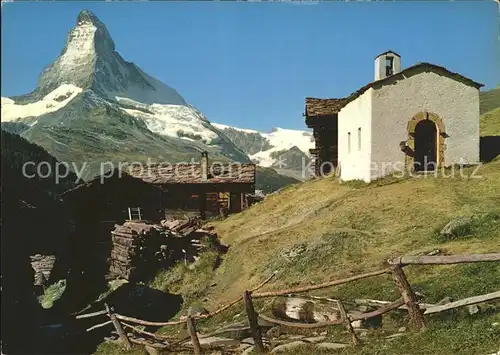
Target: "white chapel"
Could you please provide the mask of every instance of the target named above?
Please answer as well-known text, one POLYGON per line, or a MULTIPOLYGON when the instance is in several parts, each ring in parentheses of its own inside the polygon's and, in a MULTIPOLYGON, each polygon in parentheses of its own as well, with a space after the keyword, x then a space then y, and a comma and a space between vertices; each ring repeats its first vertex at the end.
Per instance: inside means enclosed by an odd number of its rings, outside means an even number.
POLYGON ((374 80, 347 97, 330 99, 306 98, 305 113, 306 123, 314 132, 315 148, 310 151, 315 160, 315 175, 331 173, 334 168, 343 180, 361 180, 368 182, 398 171, 430 171, 457 164, 475 164, 479 162, 479 90, 483 85, 443 67, 428 63, 420 63, 401 70, 401 56, 391 50, 377 56, 374 61, 374 80))

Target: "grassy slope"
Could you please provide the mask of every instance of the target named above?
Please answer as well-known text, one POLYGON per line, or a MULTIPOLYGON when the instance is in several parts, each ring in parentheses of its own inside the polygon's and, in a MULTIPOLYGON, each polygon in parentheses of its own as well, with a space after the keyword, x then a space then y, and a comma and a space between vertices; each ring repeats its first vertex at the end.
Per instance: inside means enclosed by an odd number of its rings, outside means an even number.
POLYGON ((257 167, 256 176, 256 190, 263 190, 264 193, 269 193, 273 191, 279 190, 285 186, 300 182, 297 179, 287 176, 280 174, 271 168, 257 167))
MULTIPOLYGON (((232 246, 218 270, 213 269, 213 254, 202 256, 203 267, 190 271, 182 265, 158 275, 152 287, 184 295, 186 306, 198 303, 212 309, 237 297, 245 290, 258 284, 275 270, 279 276, 265 288, 274 289, 322 282, 382 267, 387 258, 407 253, 412 254, 438 249, 449 253, 486 252, 498 252, 500 221, 500 160, 482 166, 476 175, 481 175, 480 179, 449 178, 406 180, 385 179, 371 184, 355 183, 340 184, 332 179, 319 179, 289 186, 246 211, 214 224, 224 243, 232 246), (436 233, 453 217, 474 214, 488 214, 481 222, 474 225, 469 234, 455 240, 444 240, 436 233), (279 255, 281 250, 304 244, 308 249, 290 262, 279 255)), ((342 354, 427 355, 488 354, 499 350, 500 327, 491 327, 492 322, 500 322, 500 314, 469 316, 460 311, 429 318, 429 329, 422 333, 414 333, 392 342, 378 341, 387 332, 395 331, 407 322, 393 312, 384 317, 384 330, 371 332, 363 347, 345 349, 341 351, 322 352, 307 346, 293 350, 288 354, 342 354)), ((409 267, 405 269, 412 286, 425 295, 426 302, 436 302, 447 296, 457 299, 498 290, 500 277, 500 264, 476 264, 469 265, 426 267, 409 267)), ((366 297, 393 300, 399 296, 390 278, 383 276, 312 293, 349 300, 366 297)), ((500 89, 495 89, 481 94, 481 119, 481 136, 500 135, 500 117, 498 109, 500 89)), ((200 328, 210 329, 221 323, 242 320, 237 316, 244 311, 238 306, 220 316, 200 323, 200 328)), ((349 341, 337 328, 328 329, 333 341, 349 341)), ((108 344, 102 344, 99 353, 110 354, 117 349, 108 344)), ((267 304, 257 300, 256 307, 260 309, 267 304)), ((161 332, 175 332, 179 329, 165 328, 161 332)), ((136 348, 131 354, 140 354, 142 350, 136 348)))
MULTIPOLYGON (((367 185, 359 184, 340 184, 332 179, 321 179, 291 186, 246 211, 214 224, 224 243, 231 245, 228 255, 213 277, 217 285, 209 290, 207 303, 210 308, 238 297, 246 289, 253 287, 274 271, 278 271, 277 280, 266 287, 272 289, 321 282, 379 268, 387 258, 407 253, 412 254, 438 249, 449 253, 486 252, 498 251, 500 223, 500 160, 481 167, 478 173, 483 177, 478 179, 446 178, 393 181, 388 179, 367 185), (436 234, 448 221, 457 216, 490 213, 483 222, 475 226, 470 234, 454 240, 443 240, 436 234), (281 250, 301 244, 309 247, 291 263, 279 255, 281 250)), ((408 276, 413 286, 425 295, 428 302, 436 302, 447 296, 457 299, 497 290, 500 278, 500 265, 496 264, 427 267, 408 267, 408 276)), ((398 295, 390 278, 380 277, 324 291, 314 292, 347 299, 362 298, 396 299, 398 295)), ((431 340, 451 326, 439 323, 426 335, 442 354, 459 354, 446 349, 446 341, 431 340)), ((472 321, 471 329, 487 322, 498 321, 498 315, 472 321)), ((485 351, 491 349, 492 343, 481 339, 485 351)), ((461 341, 465 334, 457 331, 455 341, 461 341)), ((465 327, 465 320, 461 318, 456 327, 465 327)), ((410 354, 427 354, 416 350, 410 354)))
POLYGON ((481 129, 481 136, 500 136, 500 88, 495 89, 491 90, 480 93, 480 109, 481 117, 480 121, 481 129))
POLYGON ((498 87, 498 88, 486 91, 480 93, 480 113, 482 114, 492 110, 496 108, 500 107, 500 87, 498 87))
MULTIPOLYGON (((341 184, 331 179, 321 179, 291 186, 244 212, 217 223, 216 227, 224 242, 231 245, 230 251, 223 263, 217 276, 218 286, 215 293, 219 302, 231 299, 275 270, 282 268, 278 284, 287 285, 312 281, 317 282, 379 267, 390 256, 436 249, 444 249, 452 253, 469 252, 486 252, 498 249, 498 237, 494 234, 500 227, 496 226, 491 233, 487 230, 481 232, 481 238, 471 237, 461 240, 443 242, 436 235, 436 230, 443 227, 449 220, 457 216, 473 213, 500 212, 500 162, 496 161, 480 168, 481 179, 441 178, 426 178, 396 181, 392 183, 390 179, 357 188, 351 184, 341 184), (302 243, 322 245, 315 254, 309 255, 304 266, 295 264, 280 265, 279 250, 302 243)), ((443 267, 435 270, 428 269, 428 274, 418 276, 427 279, 443 277, 443 267)), ((456 290, 461 294, 468 290, 456 290)), ((455 280, 443 280, 450 283, 455 280)))
POLYGON ((481 131, 481 136, 500 136, 500 107, 499 107, 485 113, 481 115, 480 121, 481 131))

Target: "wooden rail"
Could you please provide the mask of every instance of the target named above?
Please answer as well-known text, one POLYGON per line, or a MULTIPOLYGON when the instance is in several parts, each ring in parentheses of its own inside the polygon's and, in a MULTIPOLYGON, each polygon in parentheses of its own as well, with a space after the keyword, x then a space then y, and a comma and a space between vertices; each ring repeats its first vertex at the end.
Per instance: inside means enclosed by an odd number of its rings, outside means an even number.
POLYGON ((440 256, 404 256, 397 258, 388 260, 389 265, 432 265, 455 264, 463 263, 486 262, 491 262, 500 261, 500 253, 492 253, 488 254, 464 254, 460 255, 440 256))
POLYGON ((191 342, 193 346, 195 355, 199 355, 203 353, 202 352, 201 346, 199 341, 195 324, 193 317, 189 315, 187 318, 187 327, 190 338, 191 338, 191 342))
POLYGON ((76 318, 77 319, 81 319, 93 317, 101 315, 104 315, 108 313, 106 310, 101 310, 103 311, 99 311, 91 313, 81 315, 77 315, 76 318))
MULTIPOLYGON (((410 324, 419 329, 425 329, 425 321, 424 316, 456 308, 493 300, 500 299, 500 290, 483 295, 471 297, 441 305, 420 304, 403 270, 406 265, 437 265, 500 261, 500 252, 490 254, 473 254, 442 256, 405 256, 388 260, 388 268, 323 283, 282 290, 262 292, 255 292, 271 280, 277 274, 275 273, 253 289, 244 292, 242 296, 206 315, 194 316, 189 315, 180 320, 163 322, 153 322, 117 314, 105 303, 106 310, 85 314, 77 315, 75 319, 82 319, 104 315, 108 315, 109 321, 94 325, 86 330, 90 331, 112 323, 125 347, 130 349, 131 343, 144 344, 144 339, 129 339, 123 329, 125 327, 137 333, 150 336, 155 339, 168 340, 168 344, 161 346, 164 348, 180 346, 190 338, 195 354, 202 354, 203 350, 196 331, 196 320, 206 319, 221 313, 242 301, 244 302, 249 324, 245 329, 250 329, 255 345, 255 349, 259 354, 266 351, 262 339, 262 333, 258 321, 258 317, 271 323, 290 327, 312 329, 344 324, 351 336, 354 345, 358 344, 358 339, 350 323, 357 320, 364 320, 382 315, 396 309, 404 309, 408 311, 410 324), (306 297, 336 302, 340 313, 340 319, 314 323, 308 323, 292 322, 274 318, 255 312, 252 299, 291 295, 336 286, 355 281, 390 273, 401 295, 400 299, 390 302, 371 300, 363 300, 369 303, 382 305, 378 310, 357 315, 349 316, 340 300, 308 295, 306 297), (138 328, 126 322, 150 326, 173 326, 183 324, 187 326, 189 336, 179 340, 159 334, 151 333, 138 328)), ((219 334, 232 330, 227 328, 209 335, 219 334)))
POLYGON ((447 303, 443 305, 438 305, 434 307, 428 308, 424 311, 424 315, 436 313, 464 306, 480 303, 497 299, 500 299, 500 290, 495 292, 479 296, 472 297, 463 299, 458 301, 447 303))
POLYGON ((352 319, 353 321, 358 320, 367 320, 367 319, 382 315, 390 311, 400 308, 404 303, 403 299, 400 299, 396 301, 388 304, 374 311, 370 312, 364 313, 360 315, 353 316, 352 319))
POLYGON ((292 293, 297 293, 306 292, 319 289, 327 288, 340 285, 346 283, 371 277, 385 274, 390 272, 389 268, 376 271, 358 275, 338 280, 328 282, 316 285, 307 286, 294 288, 295 289, 289 289, 278 291, 274 291, 258 293, 253 293, 252 296, 254 298, 261 298, 279 296, 286 295, 292 293))
POLYGON ((321 328, 330 326, 335 325, 340 325, 344 323, 343 319, 313 323, 303 323, 286 321, 278 319, 273 318, 259 313, 259 317, 271 323, 297 328, 312 329, 321 328))
POLYGON ((262 337, 261 330, 258 323, 258 314, 256 313, 253 305, 251 293, 249 291, 245 291, 243 295, 247 316, 255 346, 255 350, 259 353, 263 353, 265 350, 263 343, 262 337))

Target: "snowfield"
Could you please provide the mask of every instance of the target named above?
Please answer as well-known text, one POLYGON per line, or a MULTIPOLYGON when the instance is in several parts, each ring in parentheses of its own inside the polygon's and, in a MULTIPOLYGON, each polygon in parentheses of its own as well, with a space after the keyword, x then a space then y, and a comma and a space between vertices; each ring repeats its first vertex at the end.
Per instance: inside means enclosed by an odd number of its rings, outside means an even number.
POLYGON ((38 117, 45 114, 56 111, 64 107, 80 93, 82 92, 82 89, 76 86, 69 84, 63 84, 47 95, 41 100, 36 102, 24 105, 18 105, 11 99, 2 97, 1 102, 1 121, 15 121, 19 119, 30 117, 38 117))
POLYGON ((196 140, 201 141, 206 144, 211 144, 217 140, 219 136, 208 120, 203 114, 193 107, 184 105, 174 105, 156 104, 148 105, 128 98, 120 97, 116 97, 117 101, 128 108, 122 107, 125 112, 134 117, 142 119, 150 130, 155 133, 162 135, 190 140, 196 140))
POLYGON ((309 149, 314 148, 314 143, 312 133, 307 131, 287 129, 278 128, 274 128, 271 133, 262 133, 258 131, 249 129, 243 129, 220 124, 212 123, 213 126, 223 131, 226 129, 234 129, 241 132, 251 134, 258 134, 268 141, 272 148, 265 150, 249 156, 253 160, 259 161, 259 165, 265 167, 269 167, 276 163, 278 159, 271 158, 271 154, 277 152, 290 149, 295 146, 308 156, 310 156, 309 149))

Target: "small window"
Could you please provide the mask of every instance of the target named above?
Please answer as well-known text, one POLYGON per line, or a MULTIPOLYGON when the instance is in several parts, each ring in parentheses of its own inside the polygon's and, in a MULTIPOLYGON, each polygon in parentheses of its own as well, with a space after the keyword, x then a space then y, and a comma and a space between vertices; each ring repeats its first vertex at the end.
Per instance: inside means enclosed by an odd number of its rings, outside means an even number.
POLYGON ((361 128, 362 127, 358 128, 358 151, 361 151, 361 128))
POLYGON ((348 153, 351 153, 351 134, 352 133, 348 132, 348 153))

